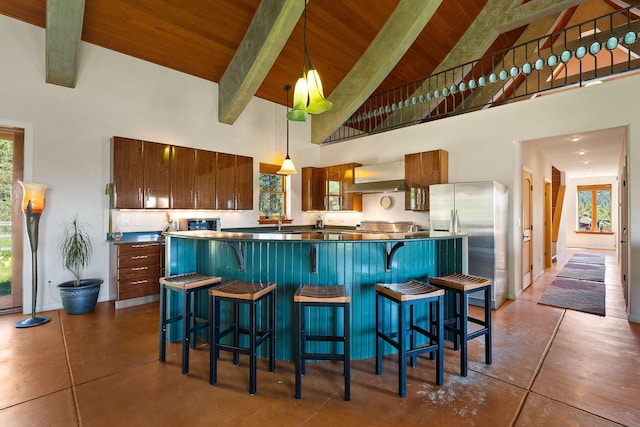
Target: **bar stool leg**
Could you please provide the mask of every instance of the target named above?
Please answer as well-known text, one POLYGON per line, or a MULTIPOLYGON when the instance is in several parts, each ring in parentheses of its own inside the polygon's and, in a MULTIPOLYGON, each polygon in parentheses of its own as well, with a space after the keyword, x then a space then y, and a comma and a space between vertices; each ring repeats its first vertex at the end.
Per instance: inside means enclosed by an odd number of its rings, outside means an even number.
MULTIPOLYGON (((444 296, 437 298, 437 306, 436 310, 437 316, 437 343, 438 345, 436 361, 436 384, 440 386, 444 384, 444 296)), ((433 316, 433 311, 431 311, 430 316, 433 316)))
POLYGON ((294 360, 295 364, 295 399, 301 399, 301 370, 302 368, 301 363, 303 346, 302 348, 302 334, 301 305, 300 303, 294 303, 294 322, 295 326, 294 339, 295 356, 294 360))
POLYGON ((249 329, 250 327, 249 346, 250 370, 250 383, 249 394, 256 394, 256 375, 257 367, 256 344, 257 337, 256 332, 256 302, 249 304, 250 308, 250 322, 249 329))
POLYGON ((350 401, 350 308, 350 304, 344 304, 344 344, 343 348, 344 352, 344 366, 345 388, 345 401, 350 401))
POLYGON ((275 342, 275 316, 276 310, 275 306, 276 300, 276 292, 275 289, 269 297, 270 308, 269 331, 270 336, 269 340, 270 352, 269 371, 274 372, 275 370, 276 349, 275 342))
POLYGON ((485 320, 487 331, 485 338, 485 363, 491 366, 492 362, 492 345, 491 310, 491 287, 489 286, 484 289, 485 307, 485 320))
POLYGON ((466 377, 467 375, 467 364, 468 342, 467 336, 468 334, 468 292, 462 292, 461 295, 462 302, 461 311, 461 318, 460 333, 461 357, 460 363, 461 371, 461 376, 466 377))
POLYGON ((406 397, 406 391, 406 344, 405 339, 407 334, 405 317, 402 303, 400 302, 398 312, 398 324, 399 364, 398 374, 399 376, 399 393, 400 397, 406 397))
POLYGON ((166 296, 167 290, 164 285, 160 284, 160 326, 159 349, 159 361, 164 363, 166 356, 166 322, 167 315, 166 300, 166 296))
MULTIPOLYGON (((241 307, 239 302, 233 302, 234 320, 234 325, 233 344, 235 347, 239 347, 240 335, 240 309, 241 307)), ((233 352, 233 365, 239 365, 239 352, 233 352)))
POLYGON ((189 313, 190 301, 190 292, 183 292, 183 310, 182 319, 183 327, 182 336, 183 340, 182 345, 182 373, 187 374, 189 370, 189 353, 190 329, 191 318, 189 313))
POLYGON ((384 343, 380 335, 383 331, 382 318, 383 300, 381 296, 376 292, 376 374, 381 376, 382 372, 382 363, 383 347, 384 343))
POLYGON ((215 385, 217 382, 217 370, 218 348, 219 324, 219 302, 214 296, 210 296, 210 372, 210 384, 215 385))
MULTIPOLYGON (((414 305, 409 303, 410 319, 410 323, 408 331, 410 335, 410 349, 416 349, 416 335, 414 332, 415 320, 414 305)), ((414 369, 417 365, 417 356, 411 356, 411 365, 414 369)))

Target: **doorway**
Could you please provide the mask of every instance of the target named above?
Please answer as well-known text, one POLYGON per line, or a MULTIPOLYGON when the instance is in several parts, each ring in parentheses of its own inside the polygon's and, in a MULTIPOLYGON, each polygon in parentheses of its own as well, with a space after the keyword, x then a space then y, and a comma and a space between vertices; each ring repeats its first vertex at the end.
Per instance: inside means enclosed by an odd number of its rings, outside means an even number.
POLYGON ((23 179, 24 165, 24 128, 0 127, 0 313, 10 313, 22 311, 22 281, 23 235, 23 217, 19 200, 23 194, 17 181, 23 179))

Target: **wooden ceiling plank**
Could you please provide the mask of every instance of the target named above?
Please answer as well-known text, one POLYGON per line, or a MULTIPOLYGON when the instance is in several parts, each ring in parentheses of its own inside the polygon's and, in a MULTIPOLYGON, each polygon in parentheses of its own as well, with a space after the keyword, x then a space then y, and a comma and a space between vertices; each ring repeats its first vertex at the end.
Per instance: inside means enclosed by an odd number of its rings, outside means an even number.
POLYGON ((218 119, 220 123, 233 124, 256 93, 290 36, 304 9, 305 3, 299 0, 272 0, 268 2, 261 2, 251 23, 240 45, 220 80, 218 88, 218 119))
POLYGON ((401 0, 374 40, 357 62, 331 94, 329 98, 333 103, 334 107, 330 110, 312 118, 311 137, 313 143, 320 144, 352 114, 373 92, 393 69, 423 30, 442 2, 442 0, 401 0))
POLYGON ((77 77, 77 71, 79 59, 79 49, 82 31, 85 4, 85 0, 48 0, 46 4, 46 82, 71 88, 75 88, 77 77))

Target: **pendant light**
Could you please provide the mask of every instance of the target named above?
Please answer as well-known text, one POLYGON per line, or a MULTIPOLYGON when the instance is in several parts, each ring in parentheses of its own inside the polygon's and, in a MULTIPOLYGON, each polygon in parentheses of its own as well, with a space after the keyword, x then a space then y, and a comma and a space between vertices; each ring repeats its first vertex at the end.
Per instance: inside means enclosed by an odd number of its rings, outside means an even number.
MULTIPOLYGON (((275 173, 282 175, 287 175, 296 174, 297 172, 293 163, 289 155, 289 122, 290 121, 286 120, 286 156, 284 160, 280 169, 275 173)), ((288 94, 291 87, 290 85, 286 85, 284 88, 286 92, 286 107, 288 111, 289 107, 288 102, 289 99, 288 94)))
POLYGON ((312 114, 319 114, 332 108, 332 103, 324 97, 323 89, 319 74, 311 62, 307 48, 307 23, 306 0, 302 0, 305 1, 303 24, 303 34, 304 52, 302 72, 301 77, 297 80, 294 91, 293 104, 293 109, 287 113, 287 119, 294 121, 306 121, 307 113, 312 114))

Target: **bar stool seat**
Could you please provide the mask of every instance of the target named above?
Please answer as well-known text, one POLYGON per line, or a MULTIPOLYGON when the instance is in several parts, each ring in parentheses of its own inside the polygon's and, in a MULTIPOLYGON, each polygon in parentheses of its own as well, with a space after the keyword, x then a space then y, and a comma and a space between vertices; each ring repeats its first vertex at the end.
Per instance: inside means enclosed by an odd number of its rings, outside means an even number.
POLYGON ((424 353, 436 353, 436 385, 443 385, 444 360, 443 345, 443 324, 444 290, 416 280, 411 280, 405 283, 391 284, 380 283, 375 285, 376 297, 376 374, 381 376, 382 370, 383 345, 385 341, 398 350, 399 375, 399 397, 406 397, 406 367, 407 357, 411 358, 411 364, 415 368, 417 356, 424 353), (397 331, 384 331, 384 317, 385 313, 383 301, 391 301, 397 308, 397 331), (416 322, 414 307, 428 303, 429 312, 426 328, 419 326, 416 322), (429 340, 424 344, 418 345, 416 340, 418 333, 429 340), (405 313, 407 306, 409 308, 408 323, 405 313))
POLYGON ((492 365, 492 338, 491 315, 491 293, 492 281, 486 278, 455 273, 448 276, 428 278, 430 283, 454 294, 454 312, 453 316, 445 320, 445 330, 454 333, 454 350, 460 350, 460 371, 462 377, 467 376, 468 354, 468 341, 481 336, 485 336, 485 364, 492 365), (469 293, 484 291, 484 320, 468 316, 469 293), (481 328, 470 332, 468 326, 470 322, 481 326, 481 328))
POLYGON ((220 277, 202 275, 196 272, 184 274, 176 275, 165 277, 159 279, 160 287, 160 327, 159 350, 159 361, 164 362, 166 358, 166 341, 167 325, 174 322, 182 321, 182 374, 188 374, 189 370, 189 342, 194 350, 196 347, 196 332, 209 326, 208 319, 197 317, 195 313, 197 291, 209 289, 222 281, 220 277), (183 295, 182 304, 182 312, 172 317, 168 318, 167 306, 166 302, 168 291, 173 291, 183 295), (192 302, 191 295, 194 295, 192 302))
POLYGON ((239 354, 249 355, 250 378, 249 385, 249 394, 256 394, 257 348, 265 342, 269 342, 269 371, 275 371, 275 304, 276 284, 251 283, 238 280, 234 280, 209 290, 210 302, 210 313, 209 317, 211 325, 210 332, 210 384, 215 385, 217 381, 217 361, 220 350, 233 352, 233 364, 239 365, 239 354), (222 300, 233 304, 234 322, 225 329, 221 330, 220 313, 220 304, 222 300), (267 315, 267 325, 261 330, 257 330, 258 304, 262 307, 264 300, 268 300, 267 315), (247 304, 249 311, 249 319, 248 326, 242 327, 240 320, 240 304, 247 304), (248 347, 240 346, 240 335, 247 335, 249 340, 248 347), (233 339, 231 344, 222 344, 222 339, 233 332, 233 339))
POLYGON ((294 334, 295 370, 295 399, 301 399, 301 378, 305 373, 305 364, 307 360, 343 361, 344 389, 344 401, 350 401, 350 305, 351 301, 349 289, 347 285, 319 286, 306 284, 299 287, 294 295, 294 308, 295 330, 294 334), (307 326, 306 307, 326 307, 334 309, 343 308, 343 335, 336 334, 310 335, 307 326), (331 352, 315 352, 307 351, 307 342, 330 342, 343 343, 343 350, 340 354, 337 350, 331 352))

